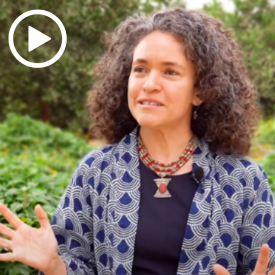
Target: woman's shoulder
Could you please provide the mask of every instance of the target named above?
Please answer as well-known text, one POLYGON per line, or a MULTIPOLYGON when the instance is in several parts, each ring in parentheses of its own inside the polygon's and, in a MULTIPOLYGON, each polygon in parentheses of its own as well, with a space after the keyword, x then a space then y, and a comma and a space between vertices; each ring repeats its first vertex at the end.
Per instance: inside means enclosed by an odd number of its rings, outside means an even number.
POLYGON ((115 153, 117 146, 117 144, 113 144, 111 145, 107 145, 96 148, 87 153, 81 160, 79 164, 79 166, 85 165, 89 167, 93 166, 97 166, 101 165, 103 161, 107 162, 111 162, 114 157, 115 157, 115 153))
POLYGON ((108 165, 117 162, 122 158, 128 158, 136 154, 136 128, 134 131, 128 134, 119 141, 119 142, 99 147, 95 149, 94 149, 85 155, 80 162, 80 165, 95 166, 102 166, 102 162, 104 165, 108 165))
POLYGON ((232 153, 225 154, 220 152, 212 152, 209 148, 208 144, 204 140, 200 140, 200 149, 198 152, 198 156, 196 156, 197 161, 202 163, 206 162, 212 167, 214 171, 218 171, 221 174, 235 175, 236 176, 241 177, 247 173, 251 177, 267 178, 265 172, 251 157, 247 156, 243 156, 238 154, 232 153))
POLYGON ((216 163, 223 166, 229 173, 233 172, 235 170, 244 170, 249 171, 252 173, 262 173, 264 172, 262 168, 250 157, 248 156, 243 156, 236 154, 213 154, 213 157, 216 163))
POLYGON ((235 154, 213 154, 213 159, 216 170, 218 170, 219 174, 224 175, 228 178, 235 179, 241 182, 243 186, 249 187, 257 190, 262 182, 268 182, 268 178, 265 172, 262 167, 258 164, 251 158, 248 156, 243 156, 235 154))

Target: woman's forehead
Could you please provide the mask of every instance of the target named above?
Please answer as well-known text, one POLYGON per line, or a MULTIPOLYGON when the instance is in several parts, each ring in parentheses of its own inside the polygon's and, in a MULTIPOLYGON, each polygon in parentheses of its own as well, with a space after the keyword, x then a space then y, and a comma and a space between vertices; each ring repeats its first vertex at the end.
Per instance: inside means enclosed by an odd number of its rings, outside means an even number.
POLYGON ((155 58, 161 59, 161 62, 165 65, 174 65, 171 63, 178 63, 186 61, 186 58, 184 52, 183 42, 180 41, 171 34, 169 33, 155 32, 146 36, 139 42, 134 51, 133 59, 133 63, 145 63, 155 58))

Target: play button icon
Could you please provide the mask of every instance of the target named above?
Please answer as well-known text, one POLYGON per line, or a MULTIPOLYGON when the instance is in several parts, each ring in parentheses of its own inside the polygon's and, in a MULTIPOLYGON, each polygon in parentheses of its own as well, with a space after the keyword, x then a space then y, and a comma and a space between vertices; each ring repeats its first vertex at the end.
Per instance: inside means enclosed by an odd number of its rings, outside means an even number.
POLYGON ((50 40, 52 39, 48 36, 39 31, 34 28, 30 26, 28 28, 28 48, 29 52, 30 52, 35 49, 44 44, 50 40))
MULTIPOLYGON (((8 38, 10 49, 15 58, 20 62, 26 66, 34 68, 43 68, 51 65, 57 61, 61 57, 65 50, 67 42, 67 36, 65 28, 63 24, 58 17, 51 13, 47 11, 43 10, 32 10, 26 12, 22 14, 13 22, 9 32, 8 38), (51 19, 56 23, 60 30, 62 36, 62 40, 61 45, 56 55, 49 60, 44 62, 37 63, 28 61, 21 56, 17 51, 14 44, 14 33, 17 26, 22 20, 33 15, 42 15, 47 17, 51 19)), ((50 40, 51 38, 34 28, 30 26, 28 28, 28 48, 29 52, 30 52, 44 44, 50 40)), ((54 42, 54 36, 53 39, 54 42)))

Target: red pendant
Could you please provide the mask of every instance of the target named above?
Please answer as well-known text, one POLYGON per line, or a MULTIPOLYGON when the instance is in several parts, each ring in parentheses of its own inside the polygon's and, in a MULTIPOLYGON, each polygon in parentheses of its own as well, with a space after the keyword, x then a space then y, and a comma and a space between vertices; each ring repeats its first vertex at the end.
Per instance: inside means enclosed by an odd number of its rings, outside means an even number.
POLYGON ((168 190, 167 187, 168 183, 170 182, 171 178, 159 178, 154 180, 158 188, 154 196, 156 198, 167 198, 171 197, 171 195, 168 190))
POLYGON ((167 189, 165 184, 161 184, 159 187, 160 194, 161 193, 165 193, 167 189))

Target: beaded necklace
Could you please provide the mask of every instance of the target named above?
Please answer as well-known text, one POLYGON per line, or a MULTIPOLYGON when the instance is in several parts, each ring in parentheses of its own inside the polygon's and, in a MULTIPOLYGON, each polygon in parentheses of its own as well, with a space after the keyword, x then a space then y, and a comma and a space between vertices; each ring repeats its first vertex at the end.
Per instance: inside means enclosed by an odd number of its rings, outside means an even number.
POLYGON ((154 179, 155 182, 158 188, 154 196, 156 198, 166 198, 171 197, 167 187, 172 178, 164 178, 168 175, 171 175, 178 171, 192 156, 197 147, 197 143, 194 136, 190 139, 185 149, 182 153, 178 158, 178 159, 172 162, 167 164, 161 163, 155 160, 151 157, 144 144, 140 136, 139 135, 138 142, 138 148, 139 156, 143 163, 157 174, 161 178, 154 179))

